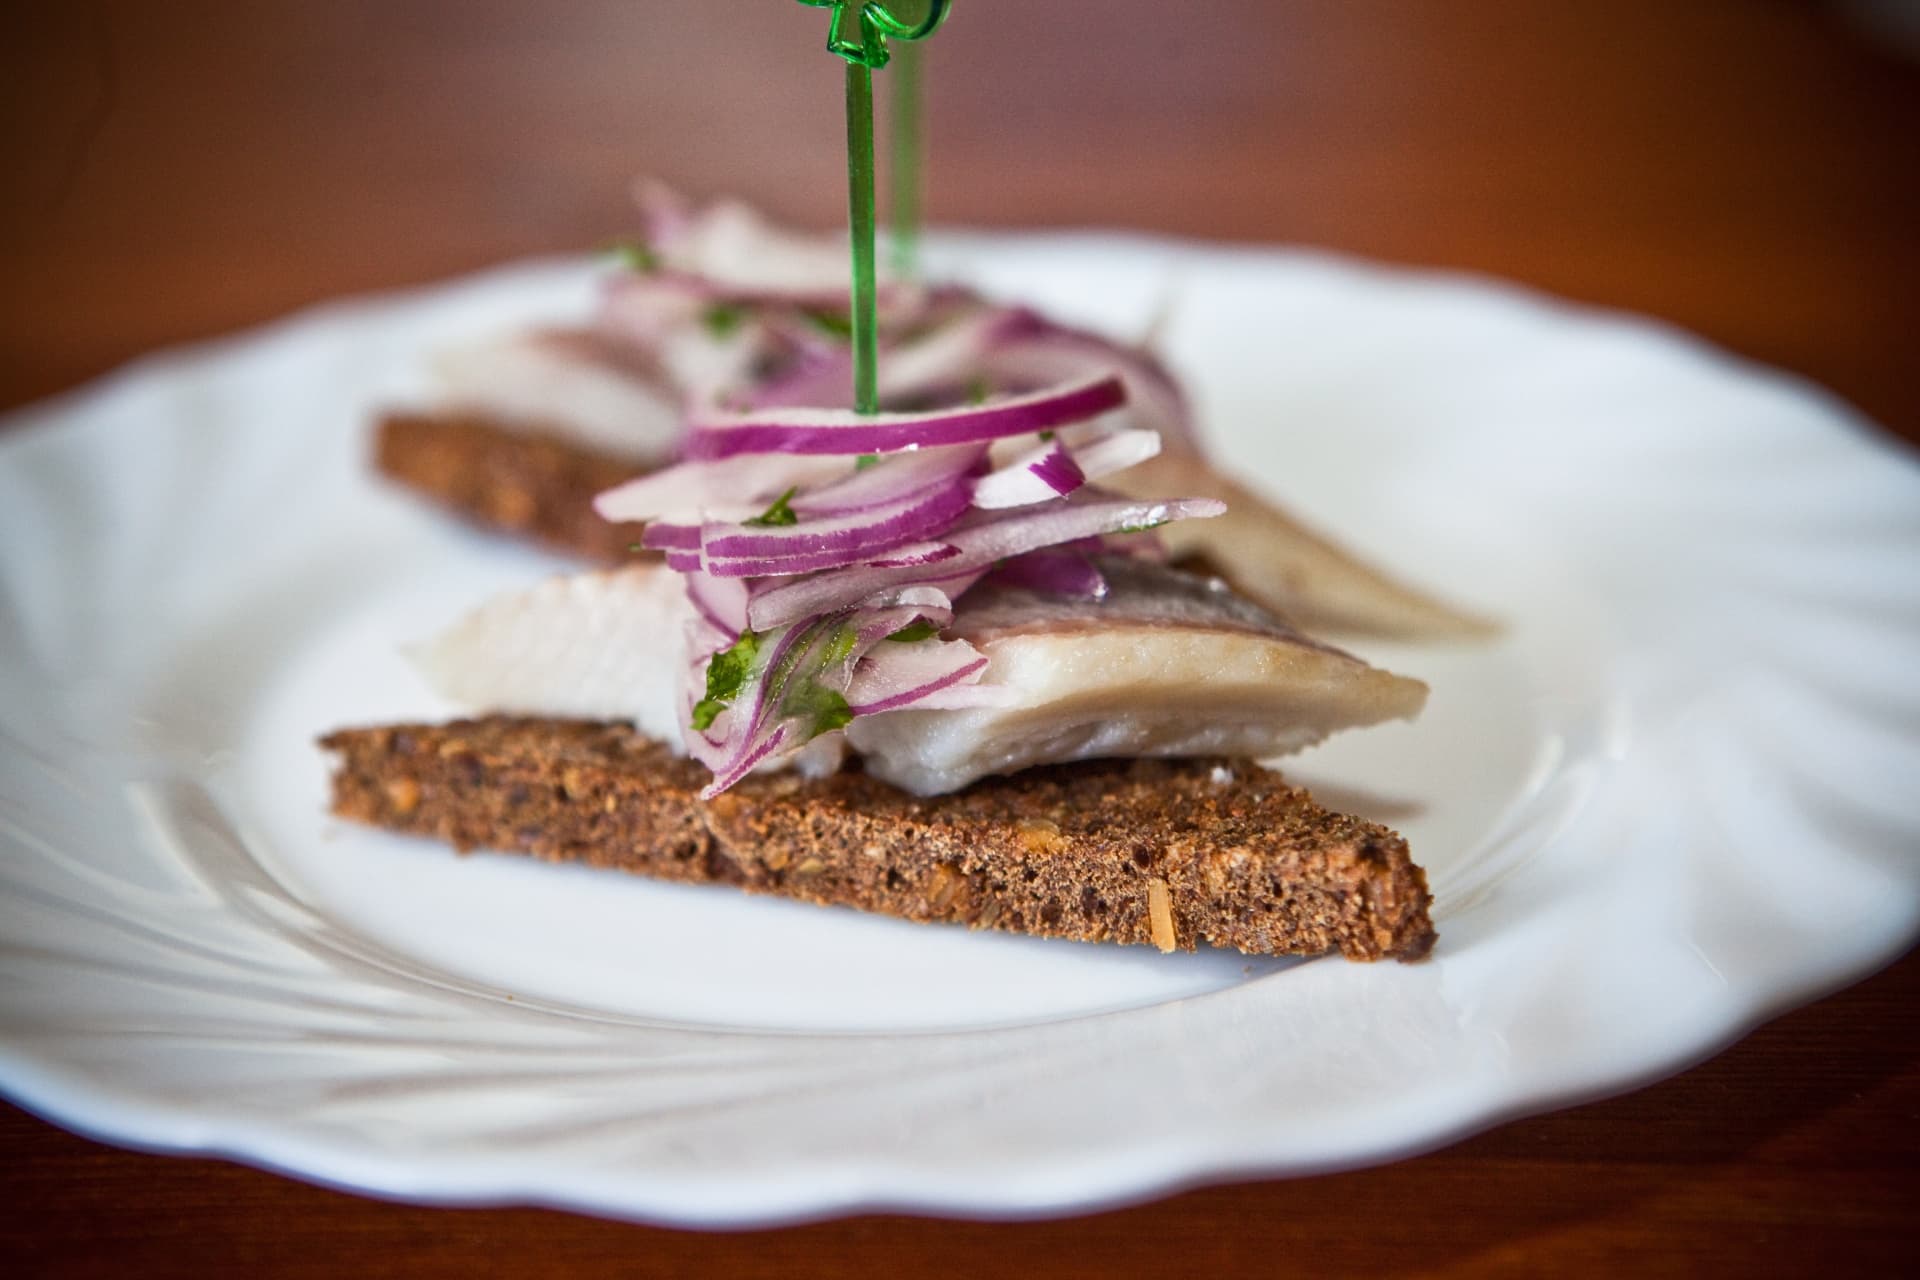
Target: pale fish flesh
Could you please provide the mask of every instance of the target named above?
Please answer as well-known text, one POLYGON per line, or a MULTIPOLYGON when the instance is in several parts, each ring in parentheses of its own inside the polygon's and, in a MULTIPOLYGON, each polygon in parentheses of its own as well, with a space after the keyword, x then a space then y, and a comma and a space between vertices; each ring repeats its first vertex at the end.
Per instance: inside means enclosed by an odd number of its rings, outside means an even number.
POLYGON ((904 710, 856 720, 846 729, 851 746, 865 757, 868 771, 909 791, 926 795, 955 790, 978 778, 1047 763, 1106 757, 1222 755, 1263 758, 1299 751, 1338 730, 1417 716, 1428 694, 1424 683, 1377 669, 1350 655, 1309 639, 1220 583, 1136 559, 1106 556, 1098 562, 1110 590, 1101 600, 1075 600, 983 585, 963 598, 950 634, 968 640, 990 658, 979 689, 996 703, 955 710, 904 710))

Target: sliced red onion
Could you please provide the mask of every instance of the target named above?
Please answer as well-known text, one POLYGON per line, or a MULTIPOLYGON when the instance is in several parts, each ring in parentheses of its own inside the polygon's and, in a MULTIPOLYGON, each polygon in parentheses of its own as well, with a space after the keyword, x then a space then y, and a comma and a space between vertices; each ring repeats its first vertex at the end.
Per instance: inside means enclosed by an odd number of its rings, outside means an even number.
POLYGON ((974 488, 973 504, 984 509, 1000 509, 1029 505, 1065 495, 1080 487, 1087 477, 1063 442, 1056 438, 1026 452, 1010 463, 981 478, 974 488))
POLYGON ((943 630, 951 624, 953 612, 952 598, 948 592, 934 586, 919 584, 892 593, 886 598, 862 602, 861 608, 876 611, 898 608, 908 608, 914 610, 917 616, 943 630))
POLYGON ((889 456, 862 470, 852 470, 838 480, 796 494, 788 505, 800 517, 841 515, 871 511, 914 494, 952 485, 975 470, 985 454, 984 445, 962 445, 945 448, 922 449, 889 456))
POLYGON ((946 542, 934 541, 907 545, 890 551, 883 556, 863 562, 869 568, 894 568, 935 565, 960 555, 959 549, 946 542))
POLYGON ((847 292, 847 250, 844 237, 801 234, 770 223, 751 207, 737 201, 719 201, 688 214, 682 205, 677 217, 653 219, 670 233, 653 241, 653 248, 668 267, 690 272, 722 287, 788 296, 844 300, 847 292))
POLYGON ((742 580, 721 578, 696 571, 685 575, 688 597, 698 616, 717 631, 729 637, 737 637, 747 627, 746 610, 750 592, 742 580))
POLYGON ((1072 455, 1090 482, 1119 472, 1157 456, 1161 451, 1162 439, 1158 431, 1137 429, 1114 430, 1087 442, 1075 441, 1072 445, 1072 455))
POLYGON ((996 385, 1013 387, 1043 385, 1100 371, 1117 373, 1124 379, 1132 412, 1143 426, 1190 445, 1197 445, 1197 432, 1183 391, 1159 360, 1147 352, 1086 331, 1060 326, 1024 308, 1009 313, 996 329, 982 368, 996 385))
POLYGON ((765 737, 756 742, 748 742, 745 750, 732 753, 717 763, 705 762, 714 772, 714 777, 700 793, 700 799, 711 799, 733 786, 778 749, 786 737, 787 725, 776 725, 765 737))
POLYGON ((1073 457, 1058 440, 1051 442, 1056 446, 1040 460, 1030 465, 1028 470, 1050 488, 1057 495, 1064 495, 1073 491, 1086 481, 1087 477, 1073 457))
POLYGON ((1095 600, 1104 598, 1108 589, 1106 579, 1084 553, 1051 547, 1007 559, 992 572, 994 582, 1053 595, 1095 600))
POLYGON ((648 524, 643 531, 640 544, 643 548, 655 550, 672 550, 698 552, 701 545, 701 527, 694 525, 680 525, 661 521, 648 524))
POLYGON ((650 177, 642 177, 634 180, 631 190, 632 199, 641 213, 644 236, 650 248, 657 253, 666 251, 687 229, 697 215, 690 202, 670 185, 650 177))
POLYGON ((988 658, 965 641, 926 640, 910 643, 882 643, 871 649, 858 668, 845 694, 851 712, 856 716, 876 714, 917 705, 942 690, 979 678, 988 665, 988 658))
POLYGON ((830 552, 778 558, 752 558, 700 561, 695 553, 668 551, 667 556, 669 567, 674 567, 674 558, 679 555, 687 565, 705 565, 712 575, 734 581, 762 578, 770 579, 823 570, 843 565, 874 569, 929 568, 960 556, 959 549, 945 542, 929 541, 908 544, 865 559, 846 560, 844 553, 830 552))
POLYGON ((844 459, 784 457, 752 453, 716 462, 682 463, 639 477, 600 494, 594 500, 594 510, 604 519, 616 522, 640 521, 697 524, 712 519, 745 519, 761 514, 772 500, 794 486, 806 487, 845 473, 848 467, 844 459))
MULTIPOLYGON (((964 682, 978 679, 987 661, 965 642, 918 641, 894 643, 888 638, 925 616, 918 606, 902 605, 879 610, 840 612, 813 618, 761 636, 761 643, 768 647, 729 706, 716 715, 708 731, 691 729, 691 717, 710 657, 688 664, 683 696, 689 715, 688 748, 715 772, 702 797, 708 798, 725 790, 780 748, 802 746, 820 731, 822 702, 837 696, 847 716, 861 714, 851 693, 863 670, 868 672, 859 705, 872 710, 907 706, 964 682)), ((950 614, 936 609, 935 616, 950 618, 950 614)))
MULTIPOLYGON (((880 561, 893 565, 930 563, 956 554, 943 543, 930 540, 955 522, 971 506, 971 486, 965 477, 957 475, 938 487, 926 488, 888 504, 850 514, 800 521, 784 526, 755 526, 731 523, 709 523, 698 530, 698 552, 703 569, 716 576, 733 578, 796 574, 880 561)), ((643 543, 686 554, 687 527, 654 524, 643 534, 643 543)))
MULTIPOLYGON (((1078 538, 1156 526, 1175 519, 1212 517, 1224 513, 1225 505, 1213 499, 1198 498, 1143 502, 1100 495, 1090 500, 1016 509, 1005 513, 980 513, 984 518, 956 526, 942 537, 960 552, 941 568, 952 573, 991 566, 995 561, 1078 538)), ((799 578, 756 593, 747 607, 751 627, 766 630, 800 619, 847 607, 890 587, 924 580, 924 570, 915 568, 861 569, 799 578)))
POLYGON ((771 409, 725 419, 690 422, 684 453, 691 459, 718 460, 754 453, 853 455, 978 442, 1051 429, 1092 418, 1119 406, 1125 399, 1120 379, 1107 375, 982 404, 920 413, 859 414, 848 411, 809 409, 771 409))
POLYGON ((685 737, 689 752, 716 773, 709 790, 716 793, 739 779, 770 751, 769 739, 776 742, 785 736, 785 726, 765 724, 769 697, 779 697, 796 662, 821 636, 821 618, 807 624, 790 626, 762 636, 763 653, 751 678, 737 693, 733 704, 718 712, 707 732, 691 728, 694 705, 704 696, 705 672, 712 657, 689 654, 683 697, 690 727, 685 737))
POLYGON ((970 678, 926 691, 908 706, 898 707, 893 710, 955 710, 1013 705, 1022 697, 1021 693, 1008 687, 983 683, 987 672, 983 670, 978 679, 970 678))
POLYGON ((711 291, 695 277, 662 273, 658 274, 624 274, 610 278, 603 288, 595 322, 600 331, 626 339, 645 349, 653 348, 671 333, 697 321, 715 299, 711 291))
MULTIPOLYGON (((861 609, 879 609, 912 604, 923 609, 923 616, 934 618, 933 610, 943 607, 950 613, 953 601, 957 600, 988 572, 987 568, 972 566, 953 573, 926 572, 921 575, 913 575, 909 581, 886 586, 861 599, 855 607, 861 609), (945 602, 944 606, 928 602, 929 597, 923 593, 932 593, 945 602)), ((754 585, 749 594, 749 600, 780 584, 772 582, 754 585)))
POLYGON ((1100 554, 1117 555, 1163 563, 1169 560, 1170 554, 1164 541, 1156 531, 1147 530, 1138 532, 1109 534, 1095 540, 1095 550, 1100 554))
POLYGON ((808 556, 830 553, 842 554, 842 563, 854 563, 906 543, 924 540, 942 531, 971 506, 971 486, 957 476, 941 486, 925 488, 869 509, 799 520, 788 526, 760 526, 715 522, 704 525, 699 533, 702 552, 710 561, 808 556))
POLYGON ((847 408, 851 399, 853 378, 851 351, 837 340, 829 350, 805 350, 785 367, 760 382, 745 393, 744 397, 750 408, 794 407, 847 408))
POLYGON ((993 348, 1008 313, 970 298, 965 306, 955 306, 952 318, 911 338, 888 344, 877 372, 878 391, 883 401, 959 392, 984 373, 986 355, 993 348))

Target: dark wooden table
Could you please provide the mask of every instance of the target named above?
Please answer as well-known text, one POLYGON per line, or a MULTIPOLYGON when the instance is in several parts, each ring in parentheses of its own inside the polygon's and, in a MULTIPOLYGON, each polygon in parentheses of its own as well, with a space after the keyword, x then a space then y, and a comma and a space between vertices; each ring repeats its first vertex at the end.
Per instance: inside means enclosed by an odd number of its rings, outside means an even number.
MULTIPOLYGON (((1167 5, 1144 0, 963 0, 933 49, 931 210, 955 224, 1128 226, 1202 237, 1305 241, 1395 261, 1488 271, 1581 300, 1646 312, 1830 386, 1905 440, 1920 441, 1920 62, 1843 20, 1843 7, 1781 0, 1331 0, 1167 5)), ((839 212, 839 75, 818 47, 825 16, 784 0, 665 4, 640 0, 21 2, 0 17, 0 405, 59 391, 152 347, 239 328, 324 297, 442 277, 515 256, 589 245, 624 224, 627 177, 655 172, 694 192, 736 191, 792 218, 828 223, 839 212)), ((0 1108, 0 1271, 115 1276, 246 1269, 257 1274, 888 1274, 1384 1272, 1900 1273, 1920 1244, 1920 955, 1768 1025, 1688 1073, 1607 1102, 1513 1122, 1442 1151, 1372 1171, 1192 1191, 1155 1204, 1064 1222, 1009 1225, 866 1217, 762 1234, 708 1235, 635 1227, 534 1210, 440 1211, 384 1204, 215 1161, 148 1156, 100 1146, 0 1108)))

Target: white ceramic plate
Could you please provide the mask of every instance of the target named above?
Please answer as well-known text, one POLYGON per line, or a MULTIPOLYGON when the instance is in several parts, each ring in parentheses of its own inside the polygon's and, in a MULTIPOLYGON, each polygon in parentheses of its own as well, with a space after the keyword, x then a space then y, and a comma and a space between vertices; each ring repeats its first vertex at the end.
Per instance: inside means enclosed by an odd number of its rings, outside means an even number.
POLYGON ((1324 796, 1404 829, 1433 879, 1441 944, 1426 965, 1283 964, 988 936, 445 849, 338 826, 323 815, 325 765, 311 739, 334 725, 441 714, 399 652, 487 593, 559 567, 536 554, 459 530, 367 476, 363 432, 372 405, 407 392, 426 351, 449 341, 584 308, 591 272, 575 264, 517 268, 407 298, 323 309, 247 338, 143 364, 23 416, 0 440, 0 1086, 71 1127, 147 1148, 214 1152, 381 1194, 446 1202, 532 1201, 676 1223, 759 1223, 878 1205, 977 1215, 1069 1211, 1239 1174, 1309 1171, 1408 1154, 1505 1117, 1628 1086, 1698 1059, 1772 1012, 1859 975, 1906 944, 1920 915, 1920 473, 1830 398, 1645 324, 1574 311, 1484 283, 1380 271, 1298 253, 1215 251, 1128 238, 948 240, 947 269, 1124 333, 1174 298, 1170 342, 1226 460, 1367 553, 1511 624, 1505 641, 1482 650, 1368 650, 1435 687, 1423 721, 1339 739, 1292 769, 1324 796))

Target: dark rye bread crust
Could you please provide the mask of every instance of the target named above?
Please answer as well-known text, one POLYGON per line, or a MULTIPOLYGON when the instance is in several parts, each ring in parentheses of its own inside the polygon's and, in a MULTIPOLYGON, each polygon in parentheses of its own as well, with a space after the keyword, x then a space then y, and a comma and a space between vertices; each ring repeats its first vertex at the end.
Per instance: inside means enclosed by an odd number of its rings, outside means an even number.
POLYGON ((1107 761, 1047 768, 980 782, 953 796, 917 798, 855 771, 809 781, 790 774, 755 775, 709 803, 697 799, 707 771, 621 724, 495 716, 440 725, 410 724, 335 731, 320 744, 338 755, 331 807, 342 818, 449 842, 463 852, 480 847, 625 870, 668 880, 711 883, 923 921, 943 921, 1051 937, 1194 948, 1199 941, 1258 954, 1342 954, 1351 960, 1419 959, 1434 943, 1426 882, 1402 838, 1383 827, 1323 809, 1305 793, 1254 765, 1215 760, 1107 761))
POLYGON ((394 413, 382 417, 375 431, 374 461, 378 471, 480 527, 531 538, 551 547, 605 562, 631 561, 642 525, 604 522, 591 508, 594 496, 646 470, 629 459, 595 450, 561 437, 475 415, 394 413))

